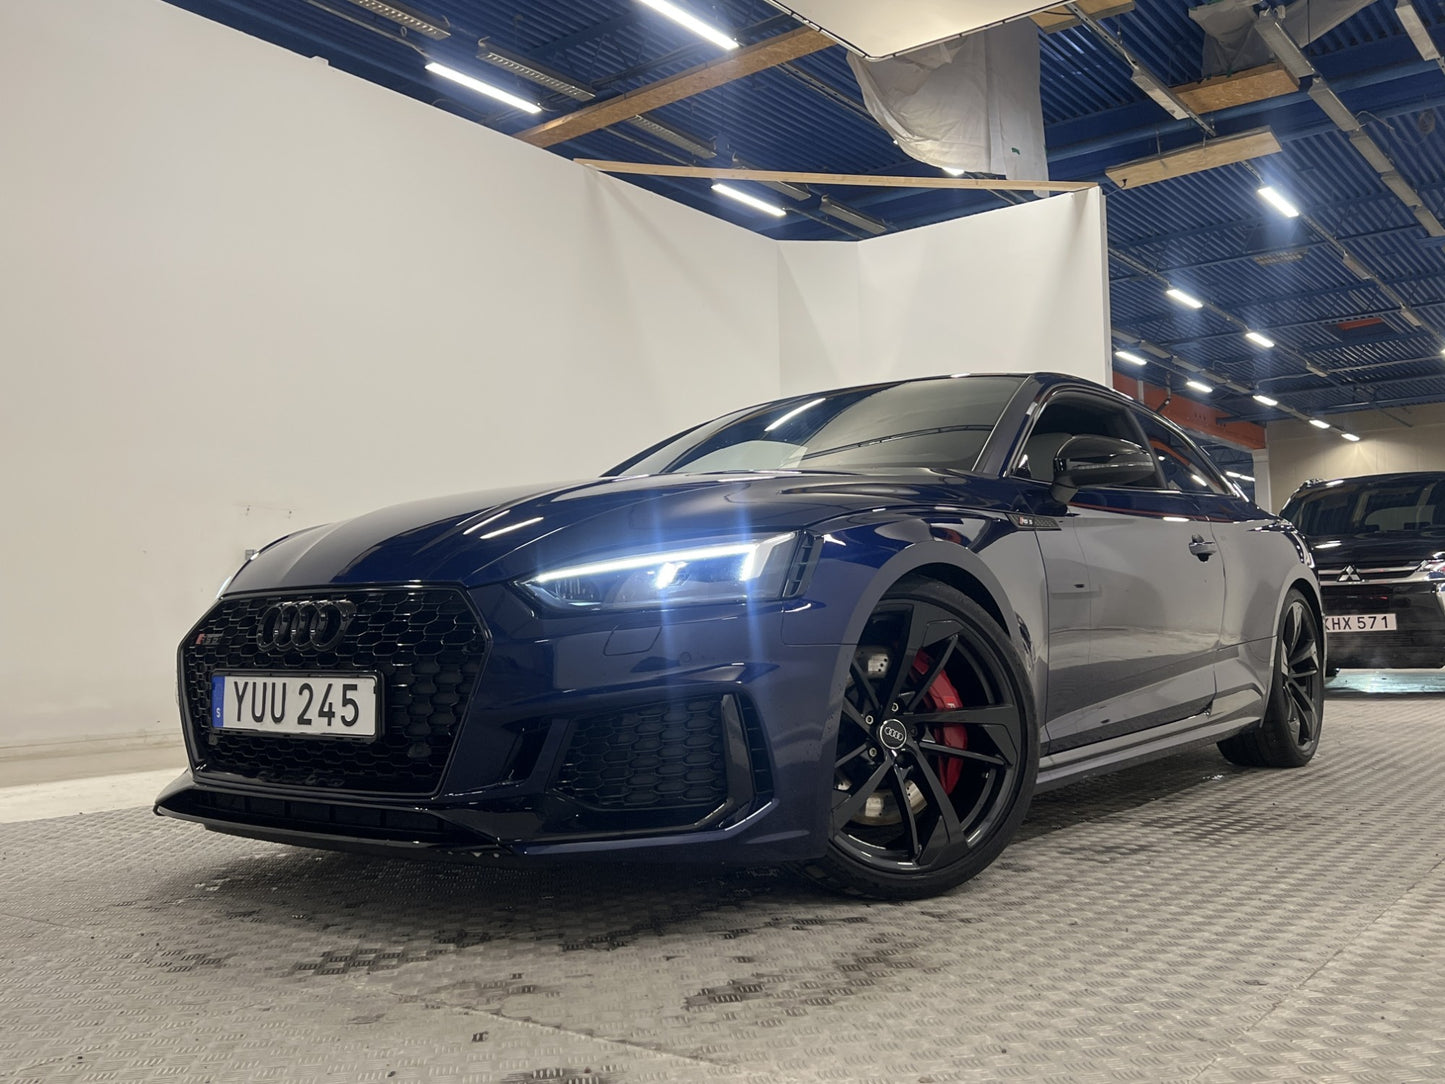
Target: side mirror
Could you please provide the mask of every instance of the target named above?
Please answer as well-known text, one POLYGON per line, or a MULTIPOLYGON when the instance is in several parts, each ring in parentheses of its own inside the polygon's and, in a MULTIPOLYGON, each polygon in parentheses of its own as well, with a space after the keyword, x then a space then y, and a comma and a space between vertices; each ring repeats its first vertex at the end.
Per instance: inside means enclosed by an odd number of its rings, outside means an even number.
POLYGON ((1134 443, 1110 437, 1086 434, 1072 437, 1059 448, 1053 463, 1054 477, 1050 495, 1061 504, 1066 503, 1083 487, 1127 485, 1156 475, 1156 465, 1152 454, 1134 443))

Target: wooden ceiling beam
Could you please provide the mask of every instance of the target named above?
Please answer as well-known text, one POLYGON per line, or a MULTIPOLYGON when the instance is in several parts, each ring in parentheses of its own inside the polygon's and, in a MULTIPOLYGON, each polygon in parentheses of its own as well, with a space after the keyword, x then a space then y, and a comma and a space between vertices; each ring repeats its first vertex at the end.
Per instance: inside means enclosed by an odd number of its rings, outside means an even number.
POLYGON ((1105 175, 1121 188, 1132 188, 1280 152, 1282 148, 1270 128, 1261 128, 1236 135, 1216 138, 1174 151, 1108 168, 1105 175))
POLYGON ((939 176, 885 176, 866 174, 842 174, 733 168, 725 166, 685 166, 665 164, 619 162, 589 159, 573 159, 578 164, 588 166, 603 172, 673 177, 828 185, 910 188, 965 189, 996 191, 1013 190, 1036 191, 1077 191, 1095 187, 1092 181, 1041 181, 939 176))
MULTIPOLYGON (((1052 33, 1079 25, 1080 21, 1068 8, 1060 6, 1033 13, 1030 17, 1043 32, 1052 33)), ((1078 7, 1086 15, 1096 20, 1112 17, 1130 12, 1135 8, 1134 0, 1079 0, 1078 7)))
POLYGON ((550 147, 750 75, 803 57, 836 45, 833 40, 814 30, 804 27, 766 39, 706 63, 613 98, 592 104, 518 133, 517 138, 537 147, 550 147))
POLYGON ((1199 115, 1235 106, 1253 103, 1293 93, 1299 89, 1298 80, 1275 61, 1265 65, 1172 88, 1173 94, 1199 115))

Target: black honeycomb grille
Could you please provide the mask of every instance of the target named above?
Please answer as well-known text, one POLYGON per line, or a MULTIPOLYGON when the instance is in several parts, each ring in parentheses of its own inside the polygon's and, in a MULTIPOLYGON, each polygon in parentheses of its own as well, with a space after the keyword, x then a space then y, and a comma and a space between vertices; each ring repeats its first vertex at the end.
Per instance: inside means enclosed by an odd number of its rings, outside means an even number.
POLYGON ((182 681, 199 771, 272 783, 397 794, 430 794, 438 787, 461 720, 486 658, 487 637, 461 591, 446 588, 400 589, 308 592, 301 596, 261 596, 222 600, 203 620, 181 648, 182 681), (273 671, 369 672, 380 676, 382 708, 381 734, 374 741, 250 734, 210 727, 211 676, 216 671, 273 671), (327 651, 263 650, 257 635, 262 614, 274 603, 297 600, 348 600, 357 610, 340 644, 327 651))
POLYGON ((550 789, 601 810, 712 809, 725 800, 728 793, 727 766, 721 697, 660 702, 577 718, 560 767, 550 789))

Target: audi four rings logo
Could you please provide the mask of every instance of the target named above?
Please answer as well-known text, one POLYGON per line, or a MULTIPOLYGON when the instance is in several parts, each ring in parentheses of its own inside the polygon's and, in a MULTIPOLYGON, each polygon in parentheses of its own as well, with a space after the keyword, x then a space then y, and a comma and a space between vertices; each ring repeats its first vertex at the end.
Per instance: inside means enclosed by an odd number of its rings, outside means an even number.
POLYGON ((332 601, 300 600, 271 605, 261 616, 257 638, 262 648, 269 651, 305 650, 328 651, 339 644, 356 612, 354 604, 346 600, 332 601))

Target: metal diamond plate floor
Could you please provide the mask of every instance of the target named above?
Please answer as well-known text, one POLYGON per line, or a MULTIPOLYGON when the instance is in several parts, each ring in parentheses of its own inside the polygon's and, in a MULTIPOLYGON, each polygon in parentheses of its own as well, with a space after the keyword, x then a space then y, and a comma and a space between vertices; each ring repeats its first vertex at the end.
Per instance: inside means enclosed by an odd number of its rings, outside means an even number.
POLYGON ((946 898, 894 905, 835 899, 781 874, 610 867, 521 874, 427 866, 302 851, 219 836, 135 809, 0 826, 0 1081, 447 1081, 630 1084, 647 1081, 856 1082, 1048 1081, 1403 1082, 1445 1080, 1445 687, 1433 677, 1415 685, 1346 676, 1332 686, 1323 750, 1309 768, 1292 772, 1237 769, 1205 750, 1041 797, 1019 839, 989 872, 946 898))

